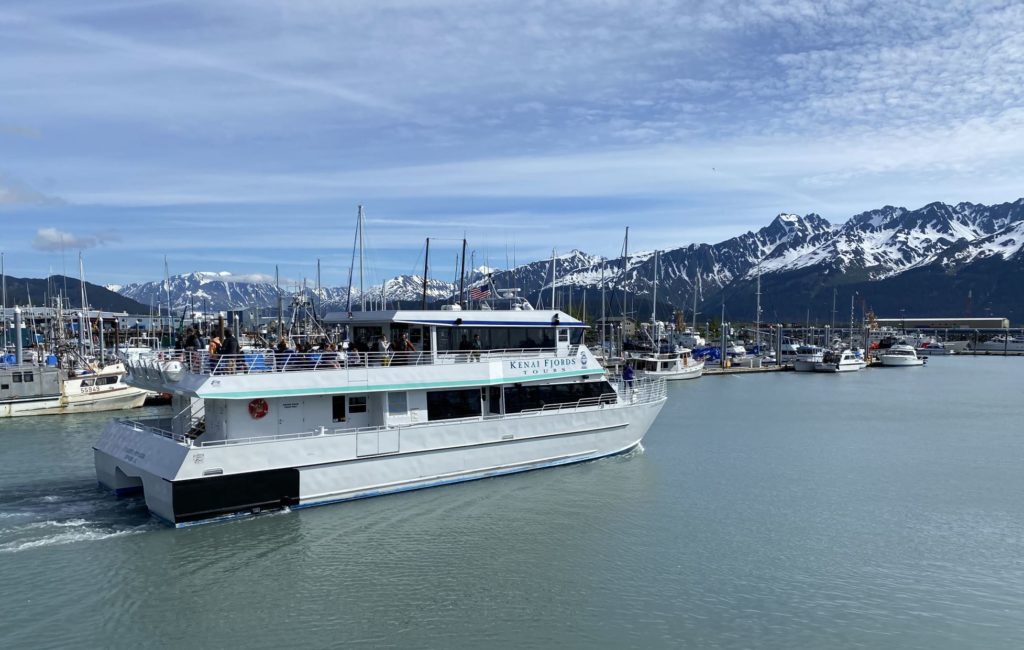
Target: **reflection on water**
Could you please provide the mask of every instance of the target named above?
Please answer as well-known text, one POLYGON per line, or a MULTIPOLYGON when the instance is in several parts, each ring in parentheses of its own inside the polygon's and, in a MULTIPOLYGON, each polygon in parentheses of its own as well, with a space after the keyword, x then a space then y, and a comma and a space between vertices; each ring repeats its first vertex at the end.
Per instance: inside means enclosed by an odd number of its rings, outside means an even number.
POLYGON ((223 646, 364 645, 475 647, 483 645, 645 647, 1021 647, 1024 642, 1024 477, 1024 442, 1018 432, 1024 359, 934 359, 925 369, 872 370, 840 376, 788 374, 707 378, 672 386, 669 403, 645 440, 643 451, 585 464, 174 531, 152 521, 140 499, 118 500, 95 488, 90 447, 107 417, 38 418, 0 423, 6 446, 0 484, 0 639, 3 645, 138 645, 147 644, 223 646))

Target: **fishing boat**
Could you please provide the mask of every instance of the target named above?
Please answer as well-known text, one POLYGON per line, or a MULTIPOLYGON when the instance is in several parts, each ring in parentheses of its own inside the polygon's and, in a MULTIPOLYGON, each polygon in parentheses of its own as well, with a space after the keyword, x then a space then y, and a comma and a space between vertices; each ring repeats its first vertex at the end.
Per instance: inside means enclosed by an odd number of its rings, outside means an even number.
POLYGON ((906 344, 897 344, 879 352, 878 358, 883 366, 890 367, 902 367, 921 366, 925 365, 925 359, 918 356, 914 347, 906 344))
POLYGON ((861 358, 851 349, 844 349, 840 350, 829 350, 824 353, 822 361, 815 363, 814 372, 823 372, 834 373, 858 371, 866 368, 866 362, 861 358))
POLYGON ((645 376, 673 380, 695 379, 702 375, 704 368, 704 359, 695 360, 690 349, 671 345, 666 343, 661 346, 658 351, 632 351, 628 353, 628 361, 636 371, 645 376))
POLYGON ((108 424, 93 449, 99 483, 120 494, 142 490, 146 505, 155 516, 176 526, 225 517, 244 516, 270 509, 301 508, 585 461, 629 451, 637 446, 666 401, 665 379, 641 377, 628 382, 607 372, 583 343, 585 324, 558 310, 506 311, 482 310, 397 310, 328 314, 326 322, 349 332, 339 352, 307 354, 254 351, 245 354, 212 356, 203 351, 182 352, 179 357, 128 362, 131 385, 173 394, 175 414, 169 418, 117 419, 108 424), (399 341, 395 352, 369 352, 375 340, 399 341))
POLYGON ((15 353, 4 355, 0 367, 0 417, 14 417, 36 415, 50 415, 131 409, 143 405, 147 392, 125 384, 126 368, 121 362, 105 364, 98 360, 89 360, 77 354, 73 349, 59 346, 49 355, 27 354, 23 347, 20 308, 14 308, 15 335, 15 353))

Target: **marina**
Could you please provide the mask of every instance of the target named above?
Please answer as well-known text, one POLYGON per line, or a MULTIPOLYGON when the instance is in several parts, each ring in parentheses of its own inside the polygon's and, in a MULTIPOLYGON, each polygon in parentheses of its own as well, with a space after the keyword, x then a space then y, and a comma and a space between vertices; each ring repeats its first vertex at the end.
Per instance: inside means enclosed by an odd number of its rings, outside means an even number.
MULTIPOLYGON (((142 497, 114 499, 97 487, 89 449, 109 417, 103 414, 65 416, 58 431, 47 417, 3 421, 6 470, 0 478, 0 559, 6 587, 0 594, 0 635, 11 645, 139 645, 158 637, 197 645, 289 645, 297 625, 312 645, 415 645, 424 638, 454 648, 514 637, 521 646, 587 643, 651 647, 680 643, 728 648, 857 645, 914 648, 1013 648, 1024 644, 1024 576, 1017 568, 1024 510, 1019 497, 1024 445, 1017 434, 1022 376, 1016 359, 953 357, 934 360, 923 373, 867 371, 831 378, 814 373, 741 374, 670 384, 667 403, 637 451, 588 463, 239 521, 173 530, 150 516, 142 497), (182 626, 181 619, 206 611, 232 612, 215 626, 182 626), (872 404, 848 419, 833 416, 851 404, 872 404), (792 404, 799 403, 801 421, 812 425, 794 427, 792 404)), ((146 407, 137 417, 168 417, 170 407, 146 407)))

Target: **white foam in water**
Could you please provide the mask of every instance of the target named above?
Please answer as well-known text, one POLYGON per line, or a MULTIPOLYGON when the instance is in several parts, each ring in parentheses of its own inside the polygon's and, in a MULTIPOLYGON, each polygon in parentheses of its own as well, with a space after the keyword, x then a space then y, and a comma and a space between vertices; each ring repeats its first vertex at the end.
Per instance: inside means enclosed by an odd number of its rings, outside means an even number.
POLYGON ((14 553, 35 548, 70 544, 78 542, 103 540, 137 534, 145 532, 150 526, 141 526, 136 528, 116 531, 105 531, 93 529, 77 530, 72 530, 33 540, 11 542, 4 544, 0 544, 0 553, 14 553))
POLYGON ((90 523, 84 519, 71 519, 62 521, 54 520, 49 520, 30 523, 10 530, 13 532, 52 527, 80 527, 90 523))

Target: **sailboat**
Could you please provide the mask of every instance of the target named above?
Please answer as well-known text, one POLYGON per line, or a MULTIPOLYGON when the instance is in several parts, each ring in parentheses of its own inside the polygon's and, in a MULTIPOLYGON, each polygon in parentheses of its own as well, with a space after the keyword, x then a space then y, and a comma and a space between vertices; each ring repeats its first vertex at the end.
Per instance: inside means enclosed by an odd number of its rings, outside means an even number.
POLYGON ((654 259, 654 275, 652 297, 652 311, 649 335, 651 347, 649 351, 630 351, 626 359, 633 365, 635 370, 646 376, 675 380, 693 379, 701 376, 704 368, 704 360, 694 360, 691 349, 673 344, 666 338, 660 336, 660 324, 656 318, 659 252, 655 250, 654 259))

